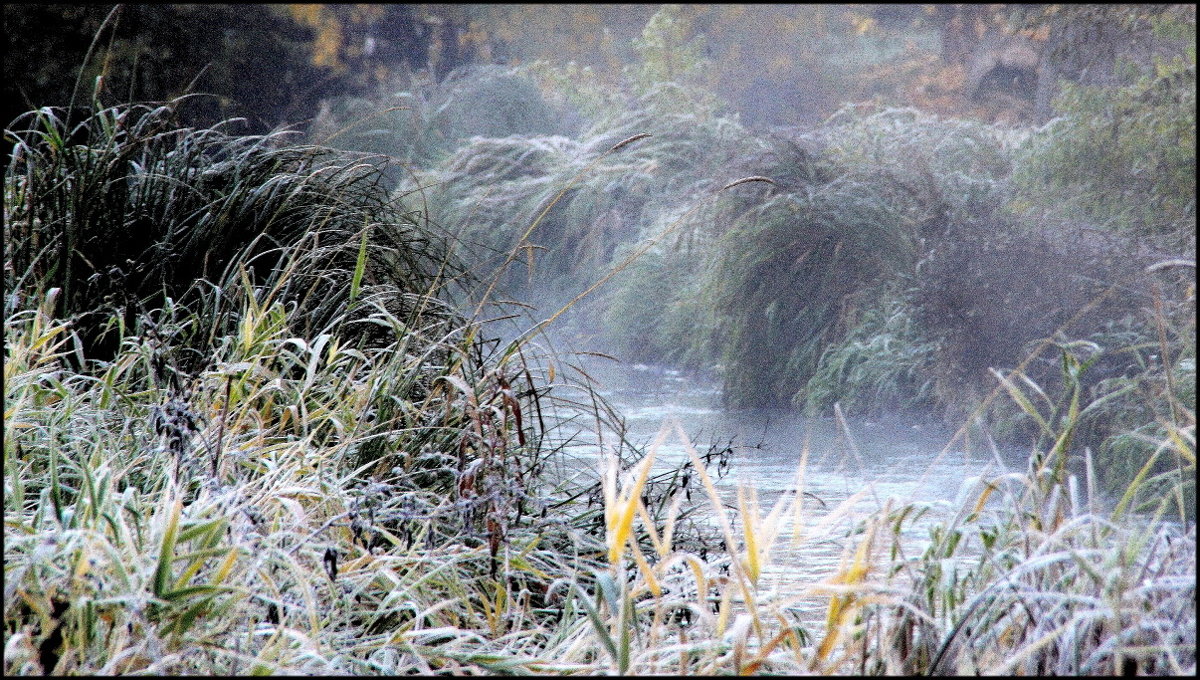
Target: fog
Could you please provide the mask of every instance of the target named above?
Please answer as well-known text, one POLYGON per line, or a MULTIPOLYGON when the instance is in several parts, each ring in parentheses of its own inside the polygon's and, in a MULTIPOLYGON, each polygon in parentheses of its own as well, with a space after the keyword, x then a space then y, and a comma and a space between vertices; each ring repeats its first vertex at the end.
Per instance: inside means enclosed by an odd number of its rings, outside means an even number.
POLYGON ((4 6, 5 560, 5 674, 772 674, 1195 675, 1195 5, 929 5, 35 4, 4 6))

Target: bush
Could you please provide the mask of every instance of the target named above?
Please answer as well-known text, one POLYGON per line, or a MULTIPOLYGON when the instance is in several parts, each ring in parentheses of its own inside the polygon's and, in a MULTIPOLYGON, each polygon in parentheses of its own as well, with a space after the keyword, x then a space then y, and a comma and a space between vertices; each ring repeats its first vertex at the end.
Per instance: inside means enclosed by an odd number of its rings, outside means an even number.
MULTIPOLYGON (((929 337, 937 338, 935 392, 953 420, 970 414, 994 383, 989 369, 1022 366, 1025 374, 1039 384, 1053 385, 1060 381, 1058 357, 1047 351, 1026 365, 1024 360, 1041 340, 1081 340, 1126 316, 1137 317, 1149 301, 1149 284, 1142 270, 1151 261, 1152 253, 1138 253, 1127 240, 1087 231, 1036 230, 997 213, 990 218, 957 224, 955 238, 944 241, 922 265, 913 300, 915 320, 929 337)), ((1120 354, 1107 357, 1092 369, 1092 378, 1097 380, 1121 374, 1127 367, 1120 354)))
POLYGON ((1182 54, 1157 58, 1152 68, 1142 69, 1127 63, 1125 69, 1132 72, 1129 84, 1118 86, 1091 86, 1064 82, 1055 106, 1059 116, 1034 134, 1021 151, 1015 180, 1024 200, 1043 207, 1056 214, 1139 235, 1165 236, 1185 246, 1195 229, 1196 162, 1195 149, 1196 64, 1194 21, 1174 21, 1165 16, 1159 18, 1181 32, 1182 54))

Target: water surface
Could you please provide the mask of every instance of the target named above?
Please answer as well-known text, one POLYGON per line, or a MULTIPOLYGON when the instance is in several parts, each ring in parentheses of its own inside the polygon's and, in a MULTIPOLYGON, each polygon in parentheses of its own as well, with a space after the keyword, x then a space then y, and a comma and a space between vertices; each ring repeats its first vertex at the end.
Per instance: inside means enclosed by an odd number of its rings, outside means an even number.
MULTIPOLYGON (((665 426, 671 433, 656 450, 656 469, 666 470, 687 460, 686 446, 675 430, 676 422, 699 451, 730 449, 727 467, 710 466, 710 474, 722 473, 717 484, 727 508, 736 508, 738 486, 757 492, 760 517, 784 494, 802 493, 801 512, 786 518, 759 588, 793 593, 835 575, 847 550, 857 546, 856 522, 889 502, 892 509, 913 501, 929 509, 920 520, 903 524, 902 541, 906 555, 916 557, 929 543, 929 529, 934 521, 947 519, 960 504, 952 502, 962 494, 977 493, 976 479, 1025 468, 1025 457, 1020 451, 950 445, 954 432, 902 414, 880 419, 862 419, 848 413, 842 423, 833 418, 809 418, 791 410, 734 410, 722 408, 719 385, 715 381, 656 366, 632 365, 595 358, 584 362, 585 371, 597 382, 598 391, 624 416, 628 440, 647 445, 665 426), (805 450, 808 458, 801 477, 797 477, 805 450)), ((615 431, 604 431, 598 444, 593 438, 574 448, 582 465, 600 466, 600 450, 617 440, 615 431)), ((828 597, 805 598, 797 608, 803 619, 815 624, 828 602, 828 597)), ((737 512, 728 513, 738 532, 737 512)), ((692 493, 693 500, 702 500, 702 493, 692 493)))

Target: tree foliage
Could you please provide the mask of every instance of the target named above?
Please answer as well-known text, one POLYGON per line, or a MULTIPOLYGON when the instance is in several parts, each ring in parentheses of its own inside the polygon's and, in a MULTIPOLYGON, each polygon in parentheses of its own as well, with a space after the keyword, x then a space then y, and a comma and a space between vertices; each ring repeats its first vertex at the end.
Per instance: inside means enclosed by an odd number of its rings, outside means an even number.
POLYGON ((1059 116, 1030 140, 1018 179, 1027 195, 1048 203, 1056 203, 1066 214, 1141 234, 1189 234, 1195 226, 1195 127, 1196 81, 1195 21, 1163 15, 1154 19, 1155 31, 1163 36, 1183 36, 1185 48, 1179 53, 1154 57, 1148 65, 1124 59, 1125 84, 1102 85, 1064 82, 1054 104, 1059 116))
POLYGON ((203 5, 169 4, 90 5, 20 5, 6 5, 4 12, 4 82, 0 116, 6 124, 24 111, 44 106, 91 105, 93 93, 99 93, 101 105, 140 100, 164 100, 189 92, 213 94, 212 98, 192 103, 184 114, 189 124, 208 125, 237 115, 247 118, 249 132, 263 132, 282 124, 300 123, 312 117, 321 99, 337 94, 371 91, 403 65, 424 66, 431 46, 442 46, 441 65, 456 66, 457 54, 450 49, 448 21, 419 19, 411 5, 203 5))

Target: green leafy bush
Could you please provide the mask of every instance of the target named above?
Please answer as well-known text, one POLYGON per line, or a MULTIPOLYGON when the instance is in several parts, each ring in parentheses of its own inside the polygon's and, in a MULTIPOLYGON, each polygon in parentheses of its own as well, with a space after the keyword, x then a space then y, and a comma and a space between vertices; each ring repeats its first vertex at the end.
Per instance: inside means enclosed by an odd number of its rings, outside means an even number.
POLYGON ((1064 82, 1055 106, 1059 116, 1031 136, 1018 161, 1016 179, 1024 200, 1058 214, 1141 235, 1163 235, 1185 242, 1194 232, 1196 183, 1195 130, 1196 83, 1195 18, 1188 22, 1171 21, 1171 25, 1184 33, 1182 54, 1156 58, 1152 67, 1142 69, 1126 63, 1125 70, 1132 72, 1127 85, 1093 86, 1064 82))

